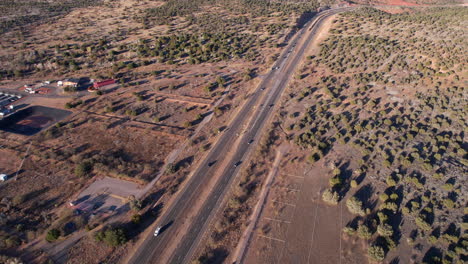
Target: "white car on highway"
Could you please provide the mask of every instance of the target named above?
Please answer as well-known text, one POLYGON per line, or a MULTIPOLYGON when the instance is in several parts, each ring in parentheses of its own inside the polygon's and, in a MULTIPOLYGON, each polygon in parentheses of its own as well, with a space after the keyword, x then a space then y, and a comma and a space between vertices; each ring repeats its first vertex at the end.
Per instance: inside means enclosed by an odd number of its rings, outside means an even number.
POLYGON ((158 236, 160 232, 161 228, 161 226, 159 226, 155 229, 154 233, 154 237, 158 236))

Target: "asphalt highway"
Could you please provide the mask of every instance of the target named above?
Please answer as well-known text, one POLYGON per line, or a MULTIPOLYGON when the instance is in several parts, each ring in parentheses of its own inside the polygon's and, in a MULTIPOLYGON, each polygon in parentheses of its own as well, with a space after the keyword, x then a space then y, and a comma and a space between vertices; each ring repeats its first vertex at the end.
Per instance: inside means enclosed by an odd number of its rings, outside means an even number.
POLYGON ((250 152, 255 146, 271 116, 280 97, 306 50, 321 24, 324 18, 339 12, 345 11, 349 8, 327 10, 318 14, 301 29, 295 35, 278 59, 272 69, 264 78, 254 93, 249 97, 227 129, 222 132, 218 141, 179 193, 176 199, 163 215, 158 222, 163 228, 158 236, 154 237, 152 232, 146 238, 130 260, 131 264, 161 263, 158 258, 168 247, 175 238, 174 234, 179 230, 185 221, 190 221, 188 230, 179 241, 174 252, 170 252, 171 256, 169 263, 190 263, 192 256, 209 224, 211 219, 219 207, 232 181, 239 171, 242 164, 246 162, 250 152), (187 216, 192 208, 195 201, 209 180, 213 177, 219 166, 231 151, 234 152, 215 186, 210 192, 196 216, 189 220, 187 216), (248 118, 253 114, 253 118, 248 118))

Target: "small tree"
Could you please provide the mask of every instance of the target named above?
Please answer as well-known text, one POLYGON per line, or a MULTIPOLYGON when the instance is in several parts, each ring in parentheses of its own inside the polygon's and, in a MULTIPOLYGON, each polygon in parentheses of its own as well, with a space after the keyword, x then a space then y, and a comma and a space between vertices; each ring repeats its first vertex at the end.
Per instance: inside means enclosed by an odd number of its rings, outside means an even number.
POLYGON ((393 235, 393 231, 392 227, 388 224, 385 223, 383 224, 378 225, 377 230, 377 231, 380 235, 385 237, 389 237, 393 235))
POLYGON ((96 232, 95 235, 95 239, 100 242, 103 241, 108 245, 114 247, 119 246, 127 242, 127 238, 125 232, 125 230, 121 228, 110 228, 112 229, 108 229, 105 231, 96 232))
POLYGON ((56 240, 60 237, 60 231, 56 229, 52 229, 48 231, 45 239, 47 240, 45 241, 52 242, 56 240))
POLYGON ((379 246, 375 245, 368 247, 368 256, 372 259, 380 262, 384 260, 385 256, 385 252, 383 248, 379 246))
POLYGON ((138 224, 137 225, 141 223, 141 215, 139 214, 134 214, 131 219, 131 220, 134 224, 138 224))
POLYGON ((358 236, 364 239, 370 239, 372 235, 372 233, 368 226, 364 224, 358 226, 357 232, 358 236))
POLYGON ((338 176, 336 176, 329 179, 329 186, 333 188, 333 187, 341 185, 342 181, 340 177, 338 176))
POLYGON ((131 201, 130 199, 130 206, 131 210, 135 211, 139 211, 142 207, 142 204, 140 200, 136 199, 132 199, 131 201))
POLYGON ((93 167, 92 163, 88 161, 84 161, 79 164, 76 165, 75 168, 74 172, 76 176, 83 177, 90 173, 93 167))
POLYGON ((332 172, 333 175, 336 176, 340 175, 341 173, 340 169, 338 168, 334 168, 332 172))
POLYGON ((323 192, 322 197, 323 201, 327 202, 327 203, 335 205, 339 203, 338 202, 340 198, 339 194, 331 189, 328 189, 323 192))
POLYGON ((354 196, 352 197, 346 201, 346 204, 348 209, 351 213, 360 215, 361 216, 365 216, 366 214, 365 209, 364 211, 362 203, 358 198, 354 196))
POLYGON ((169 173, 173 174, 174 173, 176 172, 176 167, 173 163, 169 163, 166 168, 166 172, 169 173))
POLYGON ((122 228, 117 228, 115 229, 109 229, 105 231, 104 236, 104 242, 110 246, 114 246, 115 247, 123 244, 126 243, 127 240, 125 232, 122 228))

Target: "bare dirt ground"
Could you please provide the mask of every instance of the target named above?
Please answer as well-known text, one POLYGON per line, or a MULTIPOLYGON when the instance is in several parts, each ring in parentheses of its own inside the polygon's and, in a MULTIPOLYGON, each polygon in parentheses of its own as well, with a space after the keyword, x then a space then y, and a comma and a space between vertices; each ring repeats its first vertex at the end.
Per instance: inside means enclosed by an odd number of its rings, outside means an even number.
POLYGON ((367 261, 362 252, 357 254, 361 250, 358 242, 342 240, 341 228, 353 217, 348 212, 339 207, 330 207, 321 201, 321 191, 327 186, 330 170, 327 166, 325 161, 315 164, 312 168, 308 167, 297 166, 305 157, 305 153, 294 152, 287 155, 283 160, 281 169, 273 185, 270 197, 263 213, 244 263, 363 263, 367 261))

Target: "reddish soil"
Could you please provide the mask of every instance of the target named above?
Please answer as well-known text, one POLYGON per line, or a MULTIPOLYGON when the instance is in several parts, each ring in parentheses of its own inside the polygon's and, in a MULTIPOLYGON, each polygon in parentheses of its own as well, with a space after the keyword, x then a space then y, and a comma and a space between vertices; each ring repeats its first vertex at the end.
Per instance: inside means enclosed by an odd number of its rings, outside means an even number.
POLYGON ((27 126, 35 128, 43 128, 45 127, 53 121, 51 118, 44 116, 31 116, 26 119, 22 120, 16 124, 20 125, 27 126))

